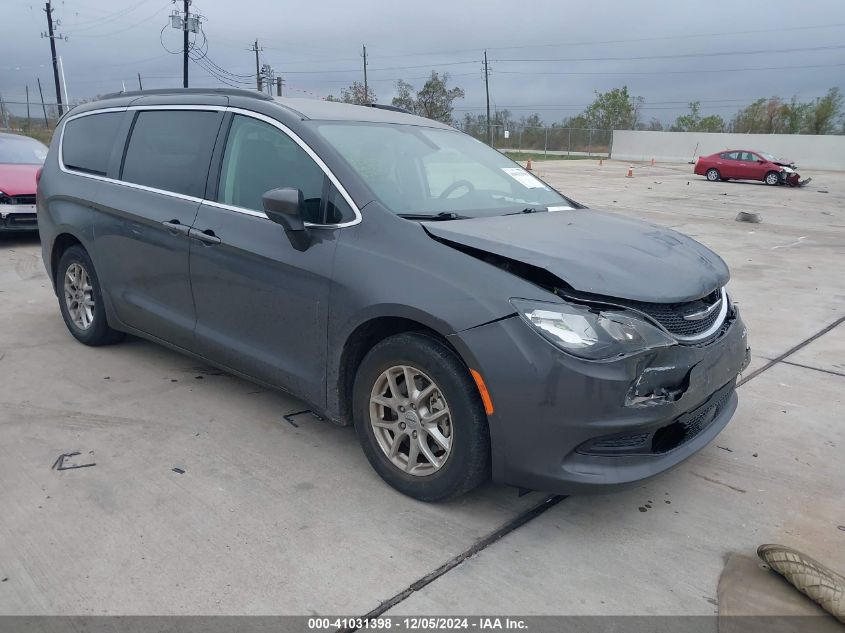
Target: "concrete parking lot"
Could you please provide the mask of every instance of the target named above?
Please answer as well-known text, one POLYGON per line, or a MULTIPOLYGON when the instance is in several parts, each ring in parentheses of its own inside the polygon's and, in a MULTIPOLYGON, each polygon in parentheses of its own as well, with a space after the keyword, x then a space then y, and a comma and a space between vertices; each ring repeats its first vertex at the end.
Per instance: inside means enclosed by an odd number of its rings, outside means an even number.
POLYGON ((737 552, 752 556, 759 543, 786 543, 845 573, 845 219, 845 173, 814 173, 812 185, 796 190, 753 183, 710 183, 691 174, 691 165, 637 165, 634 178, 625 178, 628 163, 586 160, 534 163, 539 175, 583 203, 679 229, 719 252, 733 270, 729 290, 741 306, 753 352, 734 420, 712 444, 671 472, 633 489, 608 495, 566 498, 536 509, 548 496, 490 485, 458 501, 436 505, 420 503, 391 490, 368 466, 352 431, 300 415, 292 425, 282 417, 303 405, 136 338, 107 348, 87 348, 73 341, 62 323, 35 237, 0 235, 0 614, 365 614, 380 608, 390 614, 712 614, 718 610, 717 586, 727 555, 737 552), (97 466, 58 472, 50 468, 58 455, 71 450, 97 466), (761 224, 735 222, 739 210, 760 213, 761 224), (502 539, 485 538, 507 525, 502 539))

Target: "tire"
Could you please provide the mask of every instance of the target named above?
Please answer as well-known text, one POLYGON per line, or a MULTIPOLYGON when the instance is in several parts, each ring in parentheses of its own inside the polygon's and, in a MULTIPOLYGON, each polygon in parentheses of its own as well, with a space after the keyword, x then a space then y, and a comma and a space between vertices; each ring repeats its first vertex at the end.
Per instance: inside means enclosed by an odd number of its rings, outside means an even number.
POLYGON ((771 171, 766 174, 764 178, 764 182, 769 185, 774 186, 780 184, 780 176, 776 171, 771 171))
POLYGON ((355 429, 367 459, 379 475, 397 491, 423 501, 442 501, 463 495, 490 478, 490 440, 486 416, 477 388, 466 367, 449 347, 432 336, 410 332, 392 336, 376 344, 359 365, 353 388, 353 416, 355 429), (407 396, 408 375, 414 383, 417 402, 407 396), (392 375, 398 394, 395 399, 388 374, 392 375), (416 450, 414 461, 410 460, 415 444, 416 450), (391 448, 395 448, 393 459, 388 455, 391 448))
POLYGON ((708 181, 713 182, 719 181, 721 177, 718 170, 714 168, 711 168, 706 171, 705 176, 708 181))
POLYGON ((124 334, 111 328, 107 322, 101 288, 94 266, 86 250, 78 245, 70 246, 62 255, 57 268, 56 285, 61 314, 70 333, 81 343, 91 346, 100 346, 116 343, 123 338, 124 334), (89 309, 80 309, 80 298, 88 305, 89 309))

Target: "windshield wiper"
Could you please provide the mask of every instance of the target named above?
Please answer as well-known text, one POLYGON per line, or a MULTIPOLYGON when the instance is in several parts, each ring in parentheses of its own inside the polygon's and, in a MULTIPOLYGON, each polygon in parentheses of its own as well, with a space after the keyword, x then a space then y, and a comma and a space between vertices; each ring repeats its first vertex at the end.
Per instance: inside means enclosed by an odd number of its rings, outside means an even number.
POLYGON ((445 211, 434 214, 419 214, 407 213, 397 214, 401 217, 407 219, 435 221, 443 221, 465 219, 469 218, 466 216, 462 216, 454 212, 445 211))
POLYGON ((527 214, 547 211, 547 207, 526 207, 519 211, 503 214, 504 215, 514 215, 527 214))

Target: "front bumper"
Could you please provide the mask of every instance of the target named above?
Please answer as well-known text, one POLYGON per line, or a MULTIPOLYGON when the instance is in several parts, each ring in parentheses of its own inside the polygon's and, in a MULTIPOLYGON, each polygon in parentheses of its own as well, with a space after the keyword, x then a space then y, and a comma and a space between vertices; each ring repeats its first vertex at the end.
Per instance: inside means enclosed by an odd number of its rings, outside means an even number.
POLYGON ((517 316, 453 334, 453 342, 482 375, 493 399, 494 413, 489 416, 493 462, 493 480, 529 489, 565 494, 595 492, 633 484, 675 466, 710 442, 729 421, 737 406, 735 378, 748 365, 749 353, 745 327, 737 311, 733 311, 719 335, 705 346, 677 345, 618 360, 593 362, 567 355, 544 340, 517 316))
POLYGON ((16 208, 16 205, 0 205, 0 231, 37 231, 38 229, 36 209, 34 205, 27 205, 27 210, 16 208))

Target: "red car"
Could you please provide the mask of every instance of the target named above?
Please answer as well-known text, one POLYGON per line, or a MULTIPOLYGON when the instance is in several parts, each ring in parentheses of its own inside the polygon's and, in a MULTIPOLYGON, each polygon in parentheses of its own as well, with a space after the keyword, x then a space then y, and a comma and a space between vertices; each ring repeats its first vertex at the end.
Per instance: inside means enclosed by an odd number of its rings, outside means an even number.
POLYGON ((695 174, 704 176, 710 181, 725 181, 733 179, 762 181, 770 185, 785 184, 789 186, 802 186, 811 181, 810 177, 802 182, 793 162, 777 158, 771 154, 746 150, 727 150, 712 155, 699 157, 694 169, 695 174))
POLYGON ((0 232, 16 230, 37 230, 36 201, 36 174, 42 166, 48 150, 46 146, 32 138, 15 134, 0 133, 0 232))

